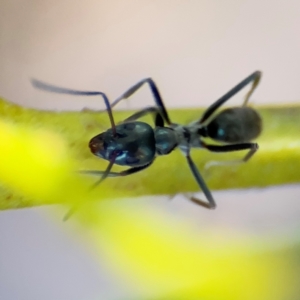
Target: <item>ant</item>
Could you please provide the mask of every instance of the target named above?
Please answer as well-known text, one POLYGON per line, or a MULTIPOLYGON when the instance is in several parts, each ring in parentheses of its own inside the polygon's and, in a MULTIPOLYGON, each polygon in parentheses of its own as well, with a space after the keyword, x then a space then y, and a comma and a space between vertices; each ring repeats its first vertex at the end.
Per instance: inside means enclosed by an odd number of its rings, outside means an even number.
POLYGON ((215 200, 190 155, 191 148, 204 148, 213 152, 227 152, 245 150, 249 150, 242 160, 235 162, 247 162, 258 149, 258 144, 249 142, 260 135, 262 128, 262 121, 258 113, 253 109, 247 106, 250 97, 259 83, 262 74, 260 71, 256 71, 242 81, 206 109, 201 118, 185 126, 171 122, 169 116, 157 87, 152 78, 143 79, 130 88, 112 103, 111 105, 105 93, 96 91, 79 91, 50 85, 37 80, 32 80, 33 86, 42 90, 55 93, 91 96, 102 96, 106 106, 111 125, 110 129, 92 138, 89 143, 90 150, 95 155, 109 161, 107 168, 103 171, 96 170, 82 171, 82 173, 101 176, 98 184, 108 177, 125 176, 139 172, 151 166, 157 156, 170 154, 177 146, 186 158, 191 171, 198 185, 203 191, 207 201, 191 197, 190 200, 208 209, 214 209, 216 205, 215 200), (124 99, 128 98, 144 85, 148 83, 156 105, 141 110, 133 114, 116 126, 111 109, 124 99), (214 112, 249 83, 253 84, 246 96, 242 106, 225 109, 211 119, 214 112), (136 120, 148 114, 153 114, 155 126, 154 129, 147 123, 136 120), (110 172, 114 164, 131 167, 120 172, 110 172), (224 144, 218 145, 208 144, 201 139, 207 137, 224 144))

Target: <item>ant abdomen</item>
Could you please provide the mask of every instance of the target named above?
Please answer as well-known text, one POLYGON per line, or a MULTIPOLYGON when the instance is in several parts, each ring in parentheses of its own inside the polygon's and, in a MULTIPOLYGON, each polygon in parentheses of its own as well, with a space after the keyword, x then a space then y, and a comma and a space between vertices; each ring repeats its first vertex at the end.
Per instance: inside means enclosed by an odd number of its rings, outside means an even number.
POLYGON ((259 136, 262 130, 262 121, 260 116, 254 109, 244 106, 246 107, 239 107, 229 108, 224 110, 217 115, 206 127, 206 132, 209 137, 213 139, 221 142, 230 143, 238 143, 247 142, 252 140, 259 136))

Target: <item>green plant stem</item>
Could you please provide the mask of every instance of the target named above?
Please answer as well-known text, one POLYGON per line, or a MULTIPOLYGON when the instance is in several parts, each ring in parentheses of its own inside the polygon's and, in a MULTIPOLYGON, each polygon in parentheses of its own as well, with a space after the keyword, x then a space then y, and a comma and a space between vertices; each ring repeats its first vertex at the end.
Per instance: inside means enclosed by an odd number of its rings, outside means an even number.
MULTIPOLYGON (((235 188, 265 187, 265 186, 295 183, 300 182, 300 106, 284 106, 280 107, 261 107, 257 108, 263 119, 263 132, 257 140, 260 149, 247 164, 219 166, 211 167, 208 171, 204 171, 204 164, 212 160, 230 160, 243 157, 244 153, 235 153, 219 154, 211 153, 204 149, 193 150, 192 156, 211 190, 235 188)), ((78 161, 82 170, 102 170, 106 168, 107 162, 92 155, 88 147, 88 143, 91 138, 110 127, 107 113, 93 111, 67 112, 43 111, 25 108, 10 103, 4 100, 0 100, 0 115, 2 119, 16 124, 20 126, 28 125, 34 128, 44 128, 62 135, 67 142, 71 155, 78 161)), ((100 195, 102 189, 111 189, 121 191, 124 197, 147 195, 170 194, 199 190, 191 174, 185 159, 179 151, 174 151, 173 153, 164 157, 158 157, 153 165, 144 171, 131 176, 116 178, 109 178, 98 187, 100 195)), ((30 205, 27 199, 8 190, 4 186, 0 186, 0 209, 19 208, 30 205)), ((187 124, 201 116, 203 109, 181 109, 179 110, 170 110, 170 116, 176 123, 187 124)), ((114 112, 116 123, 129 116, 131 112, 114 112)), ((91 183, 99 178, 91 177, 91 183)), ((123 168, 115 166, 117 171, 123 168)), ((146 121, 152 122, 150 118, 146 121)))

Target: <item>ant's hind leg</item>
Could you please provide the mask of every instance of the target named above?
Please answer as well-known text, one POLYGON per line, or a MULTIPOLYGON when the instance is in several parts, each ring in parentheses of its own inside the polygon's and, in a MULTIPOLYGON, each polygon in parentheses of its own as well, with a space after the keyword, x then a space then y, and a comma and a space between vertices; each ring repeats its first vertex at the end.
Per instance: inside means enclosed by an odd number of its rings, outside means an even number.
POLYGON ((242 81, 234 87, 228 92, 220 98, 217 100, 211 105, 210 105, 204 113, 199 121, 200 124, 204 123, 214 112, 226 102, 230 99, 241 90, 250 83, 252 82, 252 86, 250 90, 246 95, 243 105, 244 106, 246 105, 250 97, 259 83, 262 74, 260 71, 256 71, 242 81))
POLYGON ((244 163, 248 161, 256 152, 258 149, 258 144, 256 143, 240 143, 242 144, 226 145, 204 145, 206 146, 204 147, 213 152, 228 152, 245 150, 249 150, 246 154, 242 159, 233 160, 229 161, 211 161, 205 164, 204 168, 206 171, 213 166, 230 165, 244 163))
POLYGON ((250 90, 246 95, 242 106, 246 106, 249 100, 249 99, 258 85, 260 81, 262 72, 256 72, 254 78, 252 86, 250 90))

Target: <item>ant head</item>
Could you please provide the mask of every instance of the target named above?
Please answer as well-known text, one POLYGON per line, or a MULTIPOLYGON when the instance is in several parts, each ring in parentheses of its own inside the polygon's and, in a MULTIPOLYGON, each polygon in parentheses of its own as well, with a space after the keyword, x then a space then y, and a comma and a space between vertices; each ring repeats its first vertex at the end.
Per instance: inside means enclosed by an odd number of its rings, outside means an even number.
POLYGON ((115 163, 119 165, 136 166, 149 163, 149 161, 152 161, 155 154, 155 147, 154 134, 151 126, 145 123, 137 122, 129 122, 116 125, 115 132, 112 128, 92 138, 89 143, 90 150, 95 155, 109 161, 115 157, 115 163))
POLYGON ((104 143, 103 134, 103 133, 100 134, 92 138, 89 143, 89 147, 91 151, 94 155, 99 156, 103 158, 104 158, 105 154, 104 152, 106 147, 104 143))
POLYGON ((92 153, 97 156, 102 158, 108 160, 122 152, 121 150, 122 143, 120 140, 121 137, 120 134, 116 133, 111 129, 108 129, 108 130, 92 138, 89 143, 89 147, 92 153))

